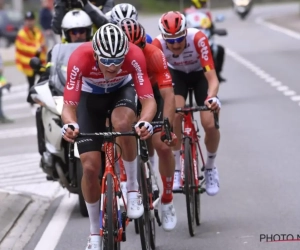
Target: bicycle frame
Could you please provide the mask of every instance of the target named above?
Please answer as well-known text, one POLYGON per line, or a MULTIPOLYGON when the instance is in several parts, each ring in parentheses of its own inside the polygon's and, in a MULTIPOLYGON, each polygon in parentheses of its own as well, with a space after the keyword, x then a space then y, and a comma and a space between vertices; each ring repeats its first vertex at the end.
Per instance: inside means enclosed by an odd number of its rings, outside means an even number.
MULTIPOLYGON (((104 173, 102 178, 101 189, 101 194, 100 215, 100 236, 103 236, 103 229, 104 209, 105 205, 104 203, 106 188, 106 180, 107 174, 111 174, 113 178, 114 188, 115 193, 119 194, 120 190, 119 183, 116 173, 115 175, 114 163, 115 165, 114 145, 114 141, 104 142, 104 148, 106 157, 105 160, 105 168, 104 173)), ((119 199, 116 199, 117 205, 117 217, 119 225, 118 232, 118 241, 122 241, 123 228, 122 217, 120 208, 119 199)), ((126 206, 125 209, 126 211, 126 206)))
MULTIPOLYGON (((191 139, 191 144, 194 174, 195 178, 195 185, 196 189, 200 188, 201 186, 199 188, 199 182, 200 176, 198 172, 198 154, 195 145, 197 145, 200 155, 201 160, 203 165, 202 168, 203 169, 205 165, 203 154, 200 146, 200 142, 199 138, 201 137, 197 134, 199 131, 198 124, 196 120, 194 120, 193 114, 190 110, 189 112, 184 112, 183 115, 182 128, 182 132, 183 138, 188 137, 191 139)), ((181 155, 181 186, 185 185, 184 184, 184 155, 181 155)), ((192 97, 193 91, 192 89, 189 89, 189 107, 193 107, 193 101, 192 97)), ((184 146, 182 142, 181 149, 183 153, 184 151, 184 146)))

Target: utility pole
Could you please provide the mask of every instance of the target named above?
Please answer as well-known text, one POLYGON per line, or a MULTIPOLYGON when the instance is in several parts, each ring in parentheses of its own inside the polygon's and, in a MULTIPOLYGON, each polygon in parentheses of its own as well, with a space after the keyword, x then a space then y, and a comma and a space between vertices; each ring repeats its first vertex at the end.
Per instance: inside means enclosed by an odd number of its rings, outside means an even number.
POLYGON ((24 9, 23 2, 25 0, 12 0, 12 9, 16 11, 16 12, 23 13, 24 9))

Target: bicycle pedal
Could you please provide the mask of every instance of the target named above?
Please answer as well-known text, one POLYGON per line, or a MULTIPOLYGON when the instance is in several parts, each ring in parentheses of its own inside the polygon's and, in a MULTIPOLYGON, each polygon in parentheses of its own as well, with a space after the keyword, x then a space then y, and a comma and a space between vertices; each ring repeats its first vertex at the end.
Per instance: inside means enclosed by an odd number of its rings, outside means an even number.
POLYGON ((181 189, 175 189, 171 191, 174 193, 183 193, 183 190, 181 189))

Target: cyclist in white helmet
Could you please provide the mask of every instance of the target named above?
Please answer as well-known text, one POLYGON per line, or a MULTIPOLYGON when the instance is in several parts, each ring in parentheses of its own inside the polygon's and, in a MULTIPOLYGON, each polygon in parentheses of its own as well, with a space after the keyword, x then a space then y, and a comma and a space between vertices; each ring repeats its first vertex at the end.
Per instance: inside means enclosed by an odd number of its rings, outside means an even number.
POLYGON ((138 13, 135 7, 131 4, 126 3, 122 3, 116 5, 112 8, 110 17, 110 21, 115 24, 119 23, 122 19, 127 18, 131 18, 135 20, 139 19, 138 18, 138 13))
MULTIPOLYGON (((136 128, 137 132, 142 140, 149 138, 153 133, 153 128, 150 123, 154 117, 157 109, 150 81, 147 74, 145 57, 139 47, 129 42, 127 37, 120 27, 113 24, 106 24, 98 29, 93 38, 93 42, 84 43, 74 50, 70 57, 67 70, 67 81, 64 93, 64 104, 62 114, 63 125, 62 132, 63 138, 72 143, 79 132, 90 133, 105 131, 107 110, 111 110, 111 121, 116 132, 124 132, 131 131, 132 125, 136 120, 137 112, 136 94, 142 106, 142 110, 136 128)), ((85 137, 77 142, 78 148, 83 169, 82 189, 89 216, 90 226, 90 234, 86 250, 100 250, 99 219, 100 193, 100 187, 98 178, 101 165, 101 147, 103 139, 85 137)), ((136 140, 132 137, 120 137, 118 142, 122 149, 122 157, 127 176, 127 217, 136 219, 143 215, 144 209, 141 197, 138 191, 137 172, 137 163, 136 140)))

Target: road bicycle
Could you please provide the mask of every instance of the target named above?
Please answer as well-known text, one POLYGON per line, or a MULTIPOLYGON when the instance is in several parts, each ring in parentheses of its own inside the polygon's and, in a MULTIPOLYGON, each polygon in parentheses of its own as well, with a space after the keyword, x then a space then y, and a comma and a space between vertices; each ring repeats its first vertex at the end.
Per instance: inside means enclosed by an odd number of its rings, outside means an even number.
MULTIPOLYGON (((182 126, 181 159, 181 173, 180 188, 177 190, 173 190, 173 193, 181 193, 185 194, 186 200, 187 217, 188 221, 189 232, 192 237, 195 235, 194 228, 195 230, 195 220, 198 227, 200 224, 200 195, 206 191, 204 187, 205 179, 202 173, 205 169, 205 163, 200 144, 200 140, 199 129, 197 121, 194 119, 193 112, 204 111, 212 111, 206 106, 193 106, 193 89, 190 87, 188 91, 189 95, 189 104, 182 108, 177 108, 175 113, 182 113, 183 117, 182 126), (199 169, 199 155, 202 163, 201 173, 199 169)), ((219 129, 218 113, 214 112, 213 111, 215 127, 219 129)))
MULTIPOLYGON (((77 140, 86 137, 100 137, 104 139, 103 147, 105 154, 105 167, 102 172, 101 183, 101 191, 100 214, 99 222, 101 241, 101 249, 106 250, 120 250, 120 243, 126 241, 126 228, 130 220, 127 216, 127 208, 125 202, 124 205, 125 211, 121 212, 119 200, 121 198, 124 200, 120 186, 120 182, 116 168, 116 163, 119 159, 115 156, 116 151, 115 146, 119 146, 115 141, 116 137, 127 136, 134 136, 137 138, 138 154, 138 179, 140 191, 142 195, 143 203, 145 210, 143 215, 138 219, 139 231, 143 250, 151 249, 149 247, 150 245, 152 249, 155 249, 155 225, 152 213, 154 206, 156 206, 159 201, 159 195, 154 201, 151 179, 151 169, 147 163, 148 154, 145 141, 140 140, 135 130, 127 132, 112 132, 112 127, 110 123, 109 132, 85 133, 80 133, 76 139, 77 140)), ((161 124, 170 127, 167 118, 163 121, 150 123, 153 125, 161 124)), ((167 135, 167 140, 171 140, 171 135, 166 133, 167 135)), ((120 157, 122 154, 122 149, 120 148, 120 157)))

